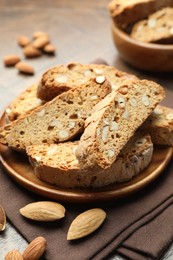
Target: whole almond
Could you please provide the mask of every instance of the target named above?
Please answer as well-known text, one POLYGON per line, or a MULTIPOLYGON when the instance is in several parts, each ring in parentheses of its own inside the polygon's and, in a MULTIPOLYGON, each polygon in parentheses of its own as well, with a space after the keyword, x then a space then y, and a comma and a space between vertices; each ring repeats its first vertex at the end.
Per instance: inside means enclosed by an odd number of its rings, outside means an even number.
POLYGON ((67 235, 67 240, 72 240, 81 238, 93 232, 102 224, 106 217, 106 212, 99 208, 95 208, 86 211, 76 217, 71 224, 67 235))
POLYGON ((34 68, 30 65, 28 63, 24 62, 20 61, 22 62, 18 62, 15 66, 19 71, 20 72, 26 74, 28 74, 33 75, 34 73, 34 68))
POLYGON ((26 260, 36 260, 40 258, 43 254, 45 252, 47 243, 46 242, 45 238, 40 236, 40 237, 35 238, 28 246, 23 253, 23 259, 26 260))
POLYGON ((30 40, 27 36, 23 35, 21 35, 18 39, 18 44, 22 47, 24 47, 28 45, 29 43, 30 45, 30 40))
POLYGON ((5 260, 23 260, 23 256, 21 254, 18 250, 13 250, 9 252, 8 252, 5 257, 5 260))
POLYGON ((43 49, 44 52, 48 54, 54 54, 56 49, 55 46, 49 43, 50 44, 45 45, 43 49))
POLYGON ((31 45, 29 45, 25 47, 23 51, 23 55, 24 53, 25 57, 30 58, 32 58, 40 56, 41 54, 40 50, 37 49, 31 45))
POLYGON ((5 230, 6 224, 6 215, 4 210, 2 206, 0 206, 0 231, 1 231, 5 230))
POLYGON ((49 39, 47 36, 43 36, 38 38, 37 38, 32 42, 34 43, 32 43, 34 47, 38 49, 42 49, 44 46, 48 44, 50 40, 49 39))
POLYGON ((15 55, 6 55, 3 60, 4 61, 4 65, 7 66, 13 66, 21 60, 20 57, 14 54, 15 55))
POLYGON ((45 201, 39 201, 41 202, 37 202, 31 203, 20 209, 20 211, 21 215, 29 219, 35 220, 38 221, 53 221, 58 220, 64 217, 65 215, 65 208, 60 204, 55 202, 45 201))
POLYGON ((42 31, 37 31, 33 33, 33 38, 35 39, 40 37, 45 36, 49 38, 48 34, 46 32, 42 31))

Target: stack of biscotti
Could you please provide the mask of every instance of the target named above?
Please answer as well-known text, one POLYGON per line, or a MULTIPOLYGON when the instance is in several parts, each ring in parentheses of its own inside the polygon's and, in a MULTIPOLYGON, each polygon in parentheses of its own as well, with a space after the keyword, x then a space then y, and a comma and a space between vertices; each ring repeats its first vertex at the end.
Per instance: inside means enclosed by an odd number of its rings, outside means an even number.
POLYGON ((139 21, 140 20, 146 19, 149 15, 165 7, 173 7, 173 0, 112 0, 109 4, 108 6, 111 16, 113 20, 114 24, 120 28, 125 29, 129 27, 131 25, 139 21))
POLYGON ((166 145, 173 146, 173 109, 158 105, 154 110, 137 132, 134 134, 123 148, 115 161, 109 168, 96 170, 92 169, 82 170, 75 155, 75 153, 80 141, 76 141, 49 145, 46 144, 29 146, 26 150, 29 159, 37 177, 44 182, 62 187, 70 188, 79 187, 102 187, 110 184, 128 181, 129 180, 136 175, 142 172, 151 162, 153 153, 153 144, 166 145))
POLYGON ((130 36, 134 39, 140 41, 147 43, 164 43, 170 44, 168 43, 173 43, 173 8, 168 7, 160 10, 150 15, 147 19, 139 21, 133 25, 130 36))
MULTIPOLYGON (((100 187, 108 185, 112 183, 127 181, 147 167, 152 158, 153 146, 151 139, 147 130, 148 126, 144 126, 147 121, 150 126, 152 111, 158 118, 158 112, 155 112, 162 107, 155 108, 160 101, 164 98, 164 91, 162 87, 152 81, 144 80, 139 80, 135 77, 103 65, 96 69, 95 65, 87 65, 87 69, 83 69, 86 65, 73 64, 68 65, 71 71, 80 71, 79 67, 81 66, 81 74, 89 69, 91 76, 75 86, 71 84, 73 75, 70 74, 69 89, 55 97, 50 101, 41 106, 23 114, 20 118, 8 124, 0 129, 0 142, 20 151, 26 151, 38 178, 46 182, 64 187, 100 187), (115 87, 111 87, 115 82, 119 82, 115 87), (119 169, 118 173, 115 169, 119 169), (140 130, 140 133, 135 131, 140 130)), ((165 111, 171 119, 171 112, 165 111)), ((168 125, 162 123, 163 127, 168 128, 168 125)), ((48 87, 50 92, 51 87, 51 83, 48 87)), ((55 74, 61 74, 61 70, 55 74)), ((153 122, 153 127, 157 124, 153 122)))

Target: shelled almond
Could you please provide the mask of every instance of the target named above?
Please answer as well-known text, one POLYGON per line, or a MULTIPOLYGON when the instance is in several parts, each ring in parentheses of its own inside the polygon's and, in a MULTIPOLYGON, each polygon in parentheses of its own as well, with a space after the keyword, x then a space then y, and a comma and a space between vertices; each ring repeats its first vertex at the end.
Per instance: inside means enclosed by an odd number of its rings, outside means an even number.
POLYGON ((56 50, 55 46, 49 43, 50 44, 45 45, 43 49, 44 52, 48 54, 54 54, 56 50))
POLYGON ((38 221, 53 221, 58 220, 64 217, 65 215, 65 208, 60 204, 55 202, 45 201, 41 201, 37 202, 31 203, 20 209, 20 211, 21 215, 29 219, 35 220, 38 221))
POLYGON ((5 257, 5 260, 23 260, 23 256, 22 255, 19 251, 14 249, 14 250, 8 252, 5 257))
POLYGON ((4 61, 4 65, 7 66, 15 66, 15 64, 16 64, 21 60, 19 56, 14 54, 10 54, 12 55, 6 55, 3 60, 4 61))
POLYGON ((41 51, 36 48, 35 47, 31 45, 28 45, 24 48, 23 53, 25 56, 25 57, 29 58, 33 58, 41 56, 41 51))
POLYGON ((93 232, 100 227, 100 226, 104 221, 106 217, 106 212, 99 208, 93 208, 82 213, 75 218, 71 224, 67 235, 67 240, 72 240, 81 238, 86 236, 93 232))
MULTIPOLYGON (((26 59, 40 57, 42 54, 53 55, 55 54, 56 48, 51 42, 50 36, 45 32, 43 31, 38 31, 34 32, 31 39, 26 35, 22 35, 18 37, 17 41, 19 45, 23 48, 23 54, 26 59)), ((6 67, 15 66, 19 71, 20 72, 25 74, 32 75, 34 74, 34 68, 28 64, 24 63, 20 63, 21 59, 18 55, 14 54, 10 54, 5 56, 3 60, 4 64, 6 67)))
POLYGON ((5 230, 6 224, 6 215, 4 210, 2 206, 0 204, 0 231, 1 231, 5 230))
POLYGON ((18 44, 22 47, 24 47, 28 45, 29 43, 30 45, 30 40, 28 36, 24 35, 21 35, 18 39, 18 44))
POLYGON ((28 246, 23 253, 23 255, 22 255, 24 260, 37 260, 42 256, 46 249, 47 243, 45 239, 45 238, 40 236, 40 237, 35 238, 28 246))
POLYGON ((34 43, 32 43, 35 48, 37 49, 41 49, 50 42, 49 37, 45 36, 42 36, 37 38, 32 42, 34 43))
POLYGON ((30 243, 26 248, 22 254, 16 249, 9 251, 5 256, 5 260, 37 260, 41 258, 44 253, 46 249, 47 243, 45 238, 41 236, 40 236, 38 237, 37 237, 33 240, 30 243))
POLYGON ((34 73, 34 68, 32 66, 25 62, 21 61, 19 62, 15 65, 15 69, 16 67, 20 73, 28 74, 33 75, 34 73))

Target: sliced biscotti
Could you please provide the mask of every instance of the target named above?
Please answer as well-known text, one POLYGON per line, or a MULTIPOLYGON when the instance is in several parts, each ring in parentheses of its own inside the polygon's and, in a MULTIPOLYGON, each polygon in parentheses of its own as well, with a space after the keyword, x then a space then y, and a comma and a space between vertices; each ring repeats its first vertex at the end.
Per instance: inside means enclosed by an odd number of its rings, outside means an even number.
POLYGON ((78 141, 55 144, 44 144, 36 146, 31 146, 27 147, 26 151, 32 166, 37 177, 41 180, 45 182, 50 184, 54 184, 61 187, 71 188, 80 187, 103 187, 115 183, 120 182, 124 182, 130 180, 134 176, 140 173, 144 169, 148 166, 152 158, 153 150, 153 145, 150 136, 147 134, 135 133, 128 142, 125 146, 115 162, 113 163, 111 167, 105 170, 101 169, 97 171, 82 171, 76 158, 75 154, 75 150, 80 142, 78 141))
POLYGON ((146 132, 150 133, 153 143, 161 145, 166 145, 173 146, 173 109, 163 106, 158 105, 154 110, 147 120, 144 123, 141 127, 140 129, 141 129, 146 132))
POLYGON ((94 108, 90 117, 86 121, 84 133, 82 134, 79 145, 76 150, 76 155, 81 168, 86 169, 98 167, 105 169, 111 166, 111 165, 116 159, 121 150, 136 130, 147 118, 158 103, 164 98, 165 94, 164 90, 161 86, 154 82, 145 80, 132 82, 119 88, 119 89, 111 93, 103 100, 98 103, 94 108))
POLYGON ((113 0, 109 3, 108 8, 109 10, 112 18, 115 25, 123 29, 127 28, 132 24, 139 21, 140 20, 145 19, 151 14, 165 7, 169 7, 173 6, 173 0, 113 0))
POLYGON ((173 8, 171 8, 167 7, 152 14, 146 19, 138 22, 133 26, 130 36, 134 39, 140 41, 148 43, 172 43, 173 41, 173 8))
POLYGON ((37 91, 38 83, 35 84, 28 88, 17 97, 8 107, 5 112, 7 121, 11 121, 15 120, 27 112, 34 109, 39 106, 43 104, 43 102, 41 99, 37 98, 37 91))
POLYGON ((94 105, 95 105, 109 93, 110 93, 111 89, 109 82, 104 78, 97 77, 89 80, 87 84, 86 83, 78 87, 72 89, 62 94, 55 98, 51 101, 46 103, 25 116, 18 119, 0 129, 0 142, 9 146, 15 149, 24 150, 29 145, 44 143, 56 143, 72 139, 75 136, 83 130, 84 123, 85 119, 89 116, 94 105))
POLYGON ((124 82, 131 80, 136 80, 137 78, 136 76, 117 70, 116 68, 105 65, 99 64, 88 64, 84 65, 79 63, 74 62, 66 65, 59 65, 55 67, 50 69, 44 73, 39 84, 37 92, 37 96, 41 99, 47 101, 62 93, 87 82, 91 78, 99 76, 103 76, 107 78, 110 82, 112 86, 112 90, 116 88, 124 82))

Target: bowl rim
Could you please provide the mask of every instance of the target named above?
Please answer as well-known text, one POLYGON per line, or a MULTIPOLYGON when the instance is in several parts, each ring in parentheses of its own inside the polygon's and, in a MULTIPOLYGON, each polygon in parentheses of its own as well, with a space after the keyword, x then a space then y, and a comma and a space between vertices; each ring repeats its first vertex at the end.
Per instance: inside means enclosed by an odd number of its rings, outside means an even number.
POLYGON ((164 44, 150 43, 146 43, 138 41, 137 41, 132 38, 125 32, 119 28, 113 23, 112 24, 112 28, 113 32, 120 36, 122 38, 126 41, 134 45, 139 46, 144 48, 160 50, 164 51, 168 50, 173 51, 173 44, 164 44))

